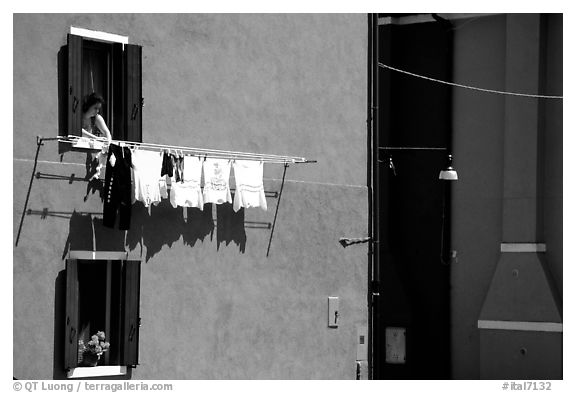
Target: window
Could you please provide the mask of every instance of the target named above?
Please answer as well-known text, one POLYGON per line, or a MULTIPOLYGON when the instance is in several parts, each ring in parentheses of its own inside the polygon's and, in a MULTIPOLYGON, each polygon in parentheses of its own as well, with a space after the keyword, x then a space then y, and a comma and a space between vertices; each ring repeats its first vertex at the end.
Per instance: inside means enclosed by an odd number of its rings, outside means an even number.
POLYGON ((142 115, 141 110, 143 105, 142 90, 142 46, 130 44, 102 42, 93 40, 74 34, 69 34, 66 49, 66 73, 67 87, 65 93, 66 97, 61 97, 66 106, 66 135, 81 136, 82 120, 82 101, 84 97, 94 91, 103 96, 106 101, 102 114, 114 139, 142 142, 142 115))
POLYGON ((124 260, 88 259, 93 252, 71 252, 71 257, 78 258, 66 260, 66 286, 65 355, 65 369, 69 370, 81 367, 82 355, 79 351, 79 340, 86 342, 98 331, 104 331, 111 348, 99 359, 98 366, 110 366, 117 365, 135 367, 138 363, 138 345, 140 320, 139 313, 140 279, 140 260, 124 260))

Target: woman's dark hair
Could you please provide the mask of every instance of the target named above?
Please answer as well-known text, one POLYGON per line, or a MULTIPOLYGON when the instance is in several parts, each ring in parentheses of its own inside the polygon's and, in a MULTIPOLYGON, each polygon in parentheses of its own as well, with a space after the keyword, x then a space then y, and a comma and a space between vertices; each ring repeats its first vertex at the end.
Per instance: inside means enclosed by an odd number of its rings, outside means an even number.
POLYGON ((94 92, 84 97, 82 108, 82 111, 85 112, 92 106, 98 103, 104 104, 105 103, 104 98, 100 95, 94 92))

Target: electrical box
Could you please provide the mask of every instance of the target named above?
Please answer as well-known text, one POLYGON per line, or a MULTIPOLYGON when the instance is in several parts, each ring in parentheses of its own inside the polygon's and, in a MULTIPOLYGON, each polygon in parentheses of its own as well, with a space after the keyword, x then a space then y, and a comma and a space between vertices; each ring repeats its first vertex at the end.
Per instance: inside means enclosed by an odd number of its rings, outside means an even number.
POLYGON ((368 359, 368 336, 367 327, 362 325, 357 325, 357 353, 356 360, 359 361, 368 359))
POLYGON ((385 331, 386 349, 386 363, 395 364, 402 364, 406 363, 406 329, 399 327, 386 327, 385 331))
POLYGON ((340 316, 339 313, 339 298, 337 297, 328 297, 328 327, 333 328, 337 328, 338 326, 340 316))

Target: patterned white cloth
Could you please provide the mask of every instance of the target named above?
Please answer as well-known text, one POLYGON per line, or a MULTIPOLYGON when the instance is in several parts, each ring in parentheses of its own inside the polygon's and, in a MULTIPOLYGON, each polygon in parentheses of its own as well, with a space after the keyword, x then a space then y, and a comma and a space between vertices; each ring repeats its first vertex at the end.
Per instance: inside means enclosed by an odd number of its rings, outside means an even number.
POLYGON ((184 159, 183 182, 177 182, 173 176, 171 179, 170 202, 173 207, 179 206, 188 207, 196 207, 203 211, 203 197, 201 187, 202 165, 201 159, 197 157, 185 156, 184 159))
POLYGON ((252 208, 259 207, 266 212, 267 205, 263 183, 263 162, 243 160, 237 160, 233 163, 236 185, 236 190, 233 205, 233 209, 236 213, 241 208, 252 208))
POLYGON ((229 179, 231 166, 229 161, 224 159, 212 159, 206 158, 203 165, 204 183, 204 187, 203 191, 204 203, 222 204, 227 202, 232 204, 232 200, 229 185, 229 179))

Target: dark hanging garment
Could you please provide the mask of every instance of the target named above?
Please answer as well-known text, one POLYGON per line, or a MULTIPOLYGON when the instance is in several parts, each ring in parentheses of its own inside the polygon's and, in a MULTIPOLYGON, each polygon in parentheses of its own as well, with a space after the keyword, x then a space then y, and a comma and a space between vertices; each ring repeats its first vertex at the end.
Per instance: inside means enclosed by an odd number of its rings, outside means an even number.
POLYGON ((131 208, 131 172, 132 162, 130 149, 126 147, 121 147, 110 143, 106 168, 105 186, 104 191, 103 225, 110 228, 114 227, 117 213, 119 216, 119 230, 130 230, 131 208))
POLYGON ((168 175, 169 177, 173 177, 173 163, 171 158, 170 155, 165 152, 164 151, 163 156, 162 167, 160 176, 168 175))
POLYGON ((184 161, 182 157, 175 155, 171 154, 170 157, 172 162, 174 173, 174 177, 176 182, 183 182, 184 161))

